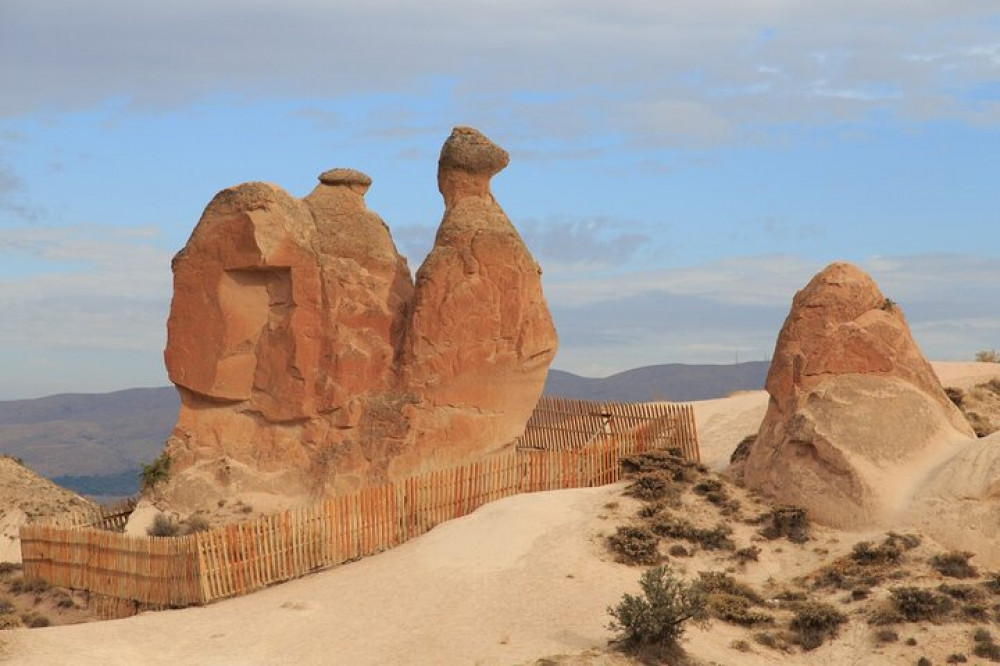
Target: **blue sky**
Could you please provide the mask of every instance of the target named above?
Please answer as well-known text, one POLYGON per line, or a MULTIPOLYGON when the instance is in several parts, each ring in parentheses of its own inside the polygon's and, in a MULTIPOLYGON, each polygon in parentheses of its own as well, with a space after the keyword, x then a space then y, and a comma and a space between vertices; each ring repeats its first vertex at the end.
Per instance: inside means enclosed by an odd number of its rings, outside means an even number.
POLYGON ((1000 346, 1000 13, 995 0, 758 0, 421 2, 292 0, 147 3, 3 0, 0 14, 0 399, 166 384, 162 355, 171 288, 169 265, 216 191, 240 182, 265 179, 301 196, 312 190, 317 174, 336 165, 362 169, 374 179, 367 203, 385 219, 414 271, 429 248, 443 209, 435 184, 436 155, 453 125, 474 125, 511 152, 511 165, 494 180, 494 193, 540 262, 562 345, 554 366, 594 377, 657 362, 723 363, 768 358, 794 292, 831 260, 859 263, 902 308, 926 354, 934 359, 970 359, 976 350, 1000 346))

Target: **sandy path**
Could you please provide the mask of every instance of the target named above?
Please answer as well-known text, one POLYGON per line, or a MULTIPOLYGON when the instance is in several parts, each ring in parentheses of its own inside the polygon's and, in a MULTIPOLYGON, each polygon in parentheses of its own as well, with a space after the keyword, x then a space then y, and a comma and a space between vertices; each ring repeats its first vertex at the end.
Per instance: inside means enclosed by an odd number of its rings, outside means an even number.
POLYGON ((603 547, 595 541, 599 532, 611 529, 603 505, 616 498, 620 485, 511 497, 486 506, 468 516, 439 526, 427 534, 392 550, 339 568, 208 607, 146 614, 124 620, 9 633, 11 664, 65 665, 70 654, 75 665, 202 664, 248 665, 253 664, 511 664, 547 654, 579 652, 593 646, 603 646, 608 638, 606 607, 635 585, 638 572, 610 561, 603 547))

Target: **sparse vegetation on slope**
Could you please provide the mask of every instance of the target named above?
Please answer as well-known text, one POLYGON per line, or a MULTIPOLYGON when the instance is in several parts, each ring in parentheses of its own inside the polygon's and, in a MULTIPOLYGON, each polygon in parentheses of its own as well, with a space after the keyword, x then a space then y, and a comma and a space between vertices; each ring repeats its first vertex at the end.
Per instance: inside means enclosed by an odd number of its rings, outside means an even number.
POLYGON ((627 651, 641 655, 662 656, 679 651, 678 641, 684 631, 686 622, 704 620, 707 616, 705 594, 697 584, 688 583, 675 576, 669 566, 665 565, 647 570, 640 579, 641 596, 625 594, 616 606, 607 608, 612 618, 608 628, 616 633, 619 645, 627 651))
POLYGON ((150 463, 141 465, 141 487, 143 491, 150 490, 160 483, 166 481, 169 477, 172 462, 166 452, 163 452, 154 460, 150 463))

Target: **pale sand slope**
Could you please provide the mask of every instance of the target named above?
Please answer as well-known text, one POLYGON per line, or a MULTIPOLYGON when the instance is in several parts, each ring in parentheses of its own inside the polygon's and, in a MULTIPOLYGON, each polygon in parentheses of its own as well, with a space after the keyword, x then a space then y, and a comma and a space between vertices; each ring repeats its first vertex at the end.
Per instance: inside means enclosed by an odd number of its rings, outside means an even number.
MULTIPOLYGON (((765 390, 739 392, 727 398, 693 402, 703 463, 719 472, 728 466, 730 456, 738 443, 747 435, 756 434, 767 408, 768 396, 765 390)), ((967 362, 933 362, 932 366, 943 386, 952 386, 964 389, 1000 377, 1000 364, 967 362)))
POLYGON ((613 520, 599 518, 605 504, 617 498, 621 485, 516 496, 487 505, 473 514, 439 526, 427 534, 390 551, 339 568, 208 607, 146 614, 119 621, 4 633, 13 664, 64 665, 70 654, 75 665, 194 664, 510 664, 551 653, 578 652, 607 640, 605 608, 634 586, 639 572, 611 561, 598 535, 612 530, 613 520))
MULTIPOLYGON (((611 562, 601 538, 635 511, 631 500, 619 498, 619 486, 521 495, 488 505, 471 515, 442 525, 421 537, 388 552, 250 595, 200 608, 147 614, 121 621, 3 632, 8 664, 57 665, 176 664, 415 664, 520 664, 550 654, 573 654, 604 645, 608 638, 606 607, 635 587, 640 570, 611 562), (621 502, 617 511, 604 508, 611 501, 621 502)), ((846 629, 841 641, 807 654, 783 655, 773 652, 739 654, 728 647, 738 630, 717 621, 707 631, 692 629, 687 646, 693 654, 722 663, 759 664, 912 664, 915 656, 897 645, 880 654, 871 653, 870 630, 861 622, 846 629)), ((756 431, 768 398, 763 391, 695 404, 705 461, 715 468, 723 468, 733 448, 745 435, 756 431)), ((811 547, 779 551, 771 547, 749 576, 755 584, 768 575, 780 579, 813 569, 822 559, 811 547)), ((982 364, 934 364, 947 385, 976 374, 976 383, 1000 374, 1000 365, 984 369, 982 364)), ((952 639, 945 628, 930 627, 921 637, 921 645, 946 655, 952 639)), ((820 541, 834 556, 865 535, 825 531, 820 541)), ((689 575, 700 569, 724 567, 719 562, 687 560, 689 575)))

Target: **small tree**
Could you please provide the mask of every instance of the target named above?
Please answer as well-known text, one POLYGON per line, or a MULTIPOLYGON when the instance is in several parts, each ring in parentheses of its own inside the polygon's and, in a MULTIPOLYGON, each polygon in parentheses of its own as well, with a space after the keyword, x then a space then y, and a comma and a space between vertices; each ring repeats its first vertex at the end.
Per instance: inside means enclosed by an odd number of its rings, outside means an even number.
POLYGON ((700 586, 675 578, 668 564, 648 569, 639 580, 643 596, 624 595, 617 606, 608 608, 608 612, 613 618, 607 627, 618 634, 617 640, 630 651, 663 653, 678 648, 677 642, 683 632, 685 623, 690 620, 700 621, 707 619, 706 597, 700 586))
POLYGON ((141 466, 141 489, 144 491, 152 488, 159 483, 168 479, 172 461, 165 451, 152 462, 141 466))

